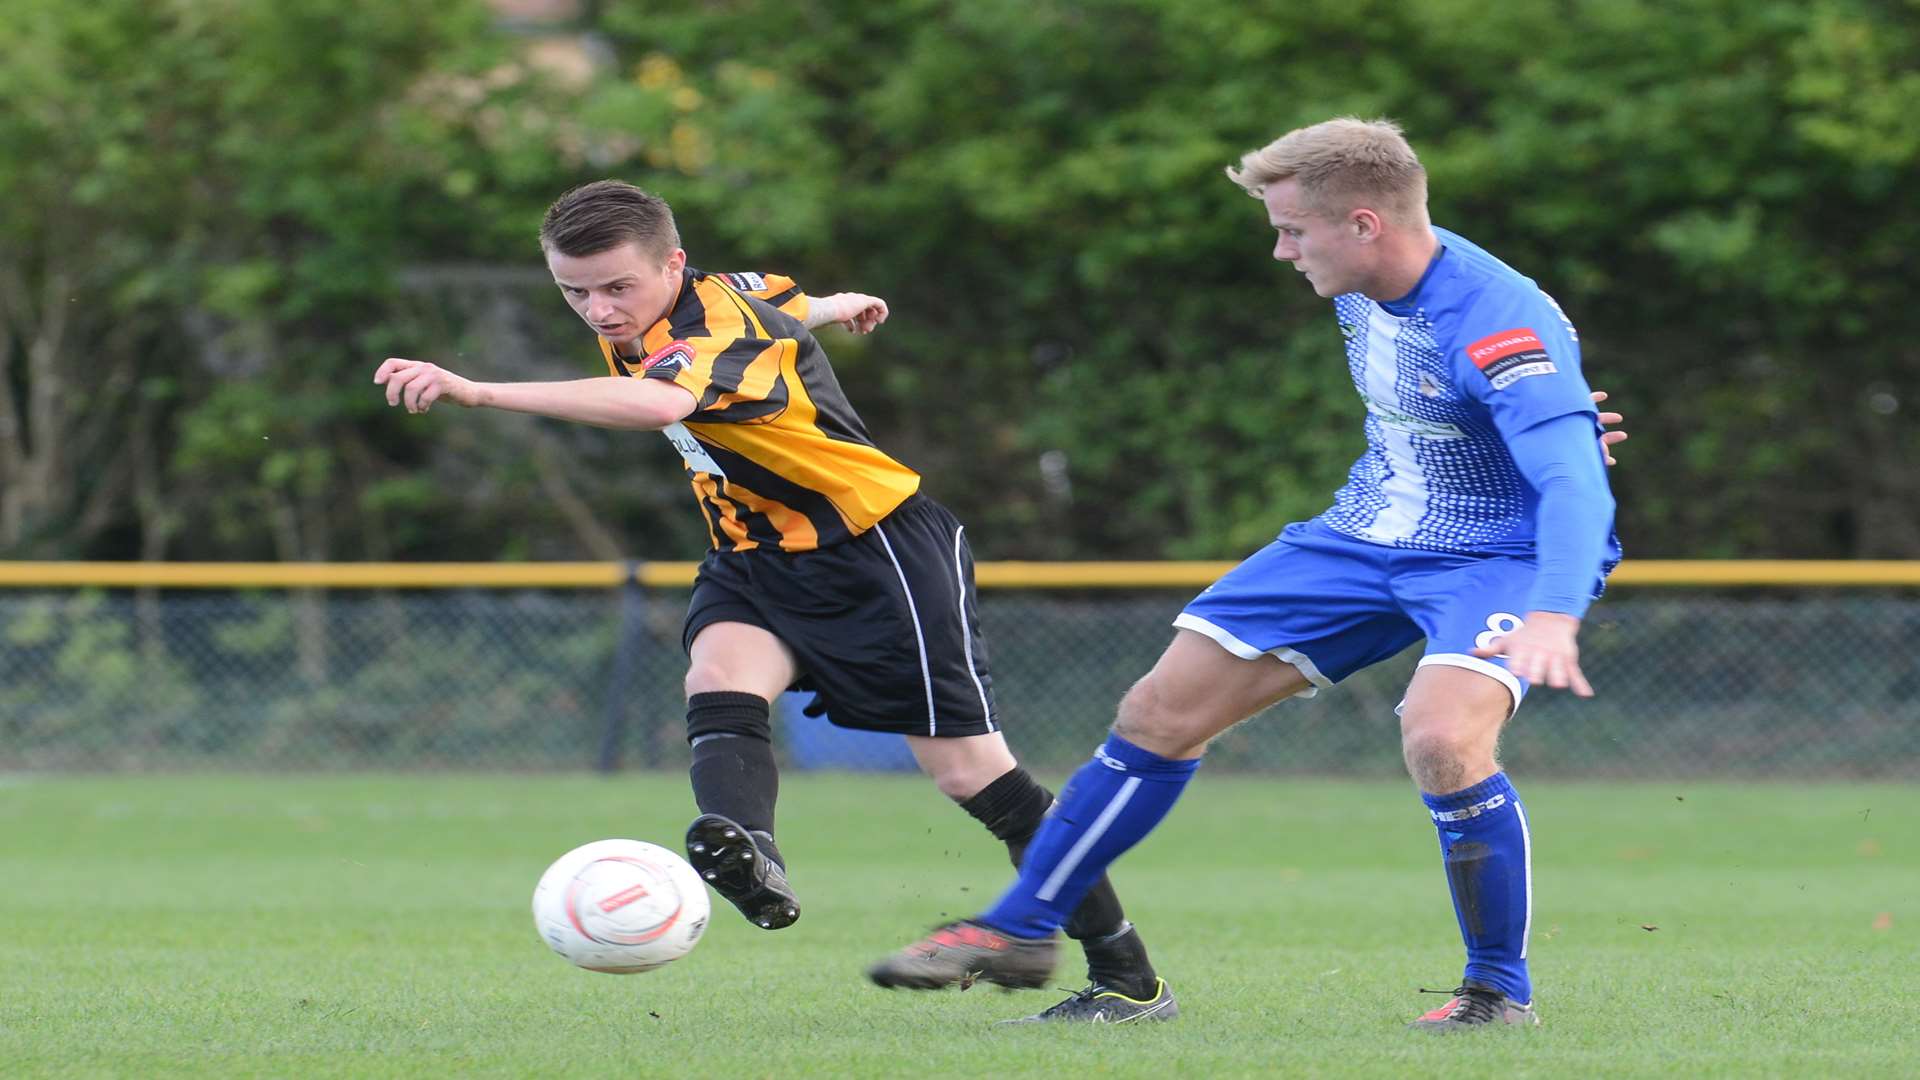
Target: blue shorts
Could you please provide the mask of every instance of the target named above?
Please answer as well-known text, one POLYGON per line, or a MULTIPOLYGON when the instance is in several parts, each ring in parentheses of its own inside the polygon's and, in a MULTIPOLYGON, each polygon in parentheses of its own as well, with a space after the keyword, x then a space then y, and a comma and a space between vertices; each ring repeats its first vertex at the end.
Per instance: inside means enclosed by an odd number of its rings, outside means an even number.
POLYGON ((1474 657, 1471 650, 1519 627, 1537 571, 1533 560, 1512 557, 1462 555, 1388 547, 1351 538, 1315 521, 1290 525, 1275 541, 1251 556, 1194 599, 1173 622, 1175 626, 1201 633, 1245 660, 1269 654, 1295 666, 1316 688, 1329 687, 1355 672, 1393 656, 1424 637, 1427 643, 1420 665, 1448 665, 1480 672, 1506 685, 1517 709, 1527 685, 1508 670, 1505 660, 1474 657))

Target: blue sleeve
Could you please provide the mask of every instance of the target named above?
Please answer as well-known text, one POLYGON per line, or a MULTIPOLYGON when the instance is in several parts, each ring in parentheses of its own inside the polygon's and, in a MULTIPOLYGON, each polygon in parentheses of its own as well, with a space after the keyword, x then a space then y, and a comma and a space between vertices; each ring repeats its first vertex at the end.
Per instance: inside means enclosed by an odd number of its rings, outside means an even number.
POLYGON ((1615 504, 1609 488, 1594 419, 1585 413, 1567 413, 1508 435, 1508 447, 1517 469, 1539 495, 1536 530, 1538 571, 1527 609, 1584 616, 1608 554, 1615 504))
POLYGON ((1582 370, 1578 335, 1554 302, 1537 288, 1518 284, 1502 288, 1488 288, 1475 300, 1452 329, 1450 353, 1458 381, 1470 397, 1487 407, 1503 436, 1511 439, 1514 433, 1567 413, 1596 413, 1582 370))

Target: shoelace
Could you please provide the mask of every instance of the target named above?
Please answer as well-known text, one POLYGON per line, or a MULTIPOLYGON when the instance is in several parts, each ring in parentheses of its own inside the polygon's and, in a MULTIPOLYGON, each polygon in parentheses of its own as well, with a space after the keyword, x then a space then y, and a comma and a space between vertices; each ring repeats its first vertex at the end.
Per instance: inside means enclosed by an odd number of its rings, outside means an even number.
POLYGON ((1095 983, 1077 991, 1064 987, 1056 987, 1058 991, 1070 994, 1068 998, 1044 1011, 1041 1015, 1070 1012, 1091 1002, 1098 995, 1110 989, 1102 984, 1095 983))
POLYGON ((1495 1010, 1502 996, 1496 992, 1463 985, 1450 991, 1417 988, 1420 993, 1449 994, 1460 1003, 1448 1016, 1449 1019, 1456 1019, 1468 1022, 1491 1022, 1495 1017, 1495 1010))
POLYGON ((1485 1024, 1494 1020, 1494 1009, 1500 1005, 1501 994, 1492 990, 1481 990, 1476 986, 1456 986, 1451 990, 1429 990, 1421 985, 1420 994, 1451 994, 1458 1003, 1448 1015, 1449 1020, 1464 1020, 1470 1024, 1485 1024))

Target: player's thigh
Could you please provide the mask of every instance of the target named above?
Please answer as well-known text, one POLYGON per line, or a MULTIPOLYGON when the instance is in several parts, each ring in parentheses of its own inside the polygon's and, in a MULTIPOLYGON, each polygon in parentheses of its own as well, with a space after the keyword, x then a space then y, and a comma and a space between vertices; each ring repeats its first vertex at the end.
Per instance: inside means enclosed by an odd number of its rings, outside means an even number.
POLYGON ((1274 657, 1298 670, 1311 685, 1300 693, 1308 697, 1361 669, 1391 657, 1419 639, 1420 632, 1393 597, 1388 562, 1392 549, 1355 540, 1318 525, 1292 525, 1275 541, 1248 558, 1190 602, 1173 624, 1203 636, 1231 655, 1246 661, 1274 657))
POLYGON ((1504 659, 1474 657, 1471 652, 1519 626, 1537 570, 1530 561, 1497 557, 1475 558, 1411 553, 1399 560, 1403 572, 1394 576, 1396 594, 1428 636, 1425 650, 1400 710, 1403 752, 1410 773, 1423 791, 1443 795, 1472 785, 1497 772, 1496 750, 1501 729, 1524 697, 1526 684, 1509 672, 1504 659))
POLYGON ((837 726, 940 738, 962 738, 996 732, 998 725, 984 639, 979 628, 971 559, 962 526, 932 499, 911 500, 859 538, 794 560, 797 571, 764 578, 763 605, 796 651, 811 686, 818 691, 829 718, 837 726))
POLYGON ((1188 758, 1200 756, 1209 740, 1236 723, 1285 698, 1310 690, 1313 684, 1298 667, 1271 655, 1261 654, 1249 659, 1237 656, 1212 639, 1189 629, 1180 629, 1151 671, 1133 686, 1123 698, 1114 729, 1124 739, 1163 757, 1188 758))
POLYGON ((706 624, 696 632, 689 649, 690 661, 686 681, 687 695, 723 691, 751 693, 773 700, 796 680, 797 670, 794 654, 778 637, 763 627, 744 622, 720 621, 706 624))
MULTIPOLYGON (((1439 667, 1470 673, 1503 689, 1504 695, 1492 695, 1499 703, 1495 711, 1501 721, 1518 708, 1528 686, 1508 669, 1506 659, 1475 657, 1472 652, 1521 626, 1537 570, 1532 561, 1501 557, 1469 558, 1456 556, 1408 554, 1399 558, 1403 571, 1392 578, 1396 596, 1427 638, 1417 672, 1439 667)), ((1409 709, 1419 704, 1410 696, 1409 709)), ((1476 685, 1471 679, 1462 685, 1476 685)))
POLYGON ((956 737, 905 736, 921 769, 934 779, 936 785, 943 793, 956 800, 963 801, 977 794, 994 781, 1016 767, 1017 763, 1000 731, 956 737))
POLYGON ((1492 774, 1500 732, 1511 712, 1513 700, 1506 685, 1472 669, 1447 665, 1432 665, 1416 669, 1400 710, 1402 741, 1409 768, 1424 788, 1433 780, 1443 793, 1469 786, 1492 774))

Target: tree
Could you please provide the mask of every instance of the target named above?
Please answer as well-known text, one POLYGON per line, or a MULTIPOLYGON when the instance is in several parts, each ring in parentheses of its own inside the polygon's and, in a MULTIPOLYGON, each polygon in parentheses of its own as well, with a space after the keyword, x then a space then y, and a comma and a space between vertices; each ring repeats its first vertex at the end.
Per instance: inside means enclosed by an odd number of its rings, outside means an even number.
POLYGON ((592 345, 547 290, 532 238, 544 205, 567 185, 618 174, 672 200, 698 267, 789 271, 820 291, 856 286, 888 296, 897 315, 880 336, 826 342, 867 424, 970 522, 987 558, 1240 555, 1323 505, 1357 450, 1358 410, 1324 306, 1270 260, 1259 208, 1221 176, 1221 167, 1292 126, 1347 112, 1400 118, 1432 173, 1436 216, 1538 278, 1580 325, 1591 380, 1617 393, 1637 436, 1615 478, 1630 555, 1920 556, 1920 473, 1891 465, 1919 459, 1916 299, 1905 266, 1920 240, 1920 212, 1904 187, 1920 156, 1920 25, 1914 0, 1476 2, 1195 5, 1166 0, 908 0, 882 5, 744 0, 596 6, 543 40, 497 25, 479 0, 410 9, 364 0, 13 1, 0 40, 0 551, 16 557, 445 558, 692 557, 704 538, 670 454, 645 438, 500 417, 409 417, 386 410, 365 380, 382 355, 424 355, 494 379, 594 374, 592 345), (569 41, 598 71, 551 71, 539 59, 569 41))

